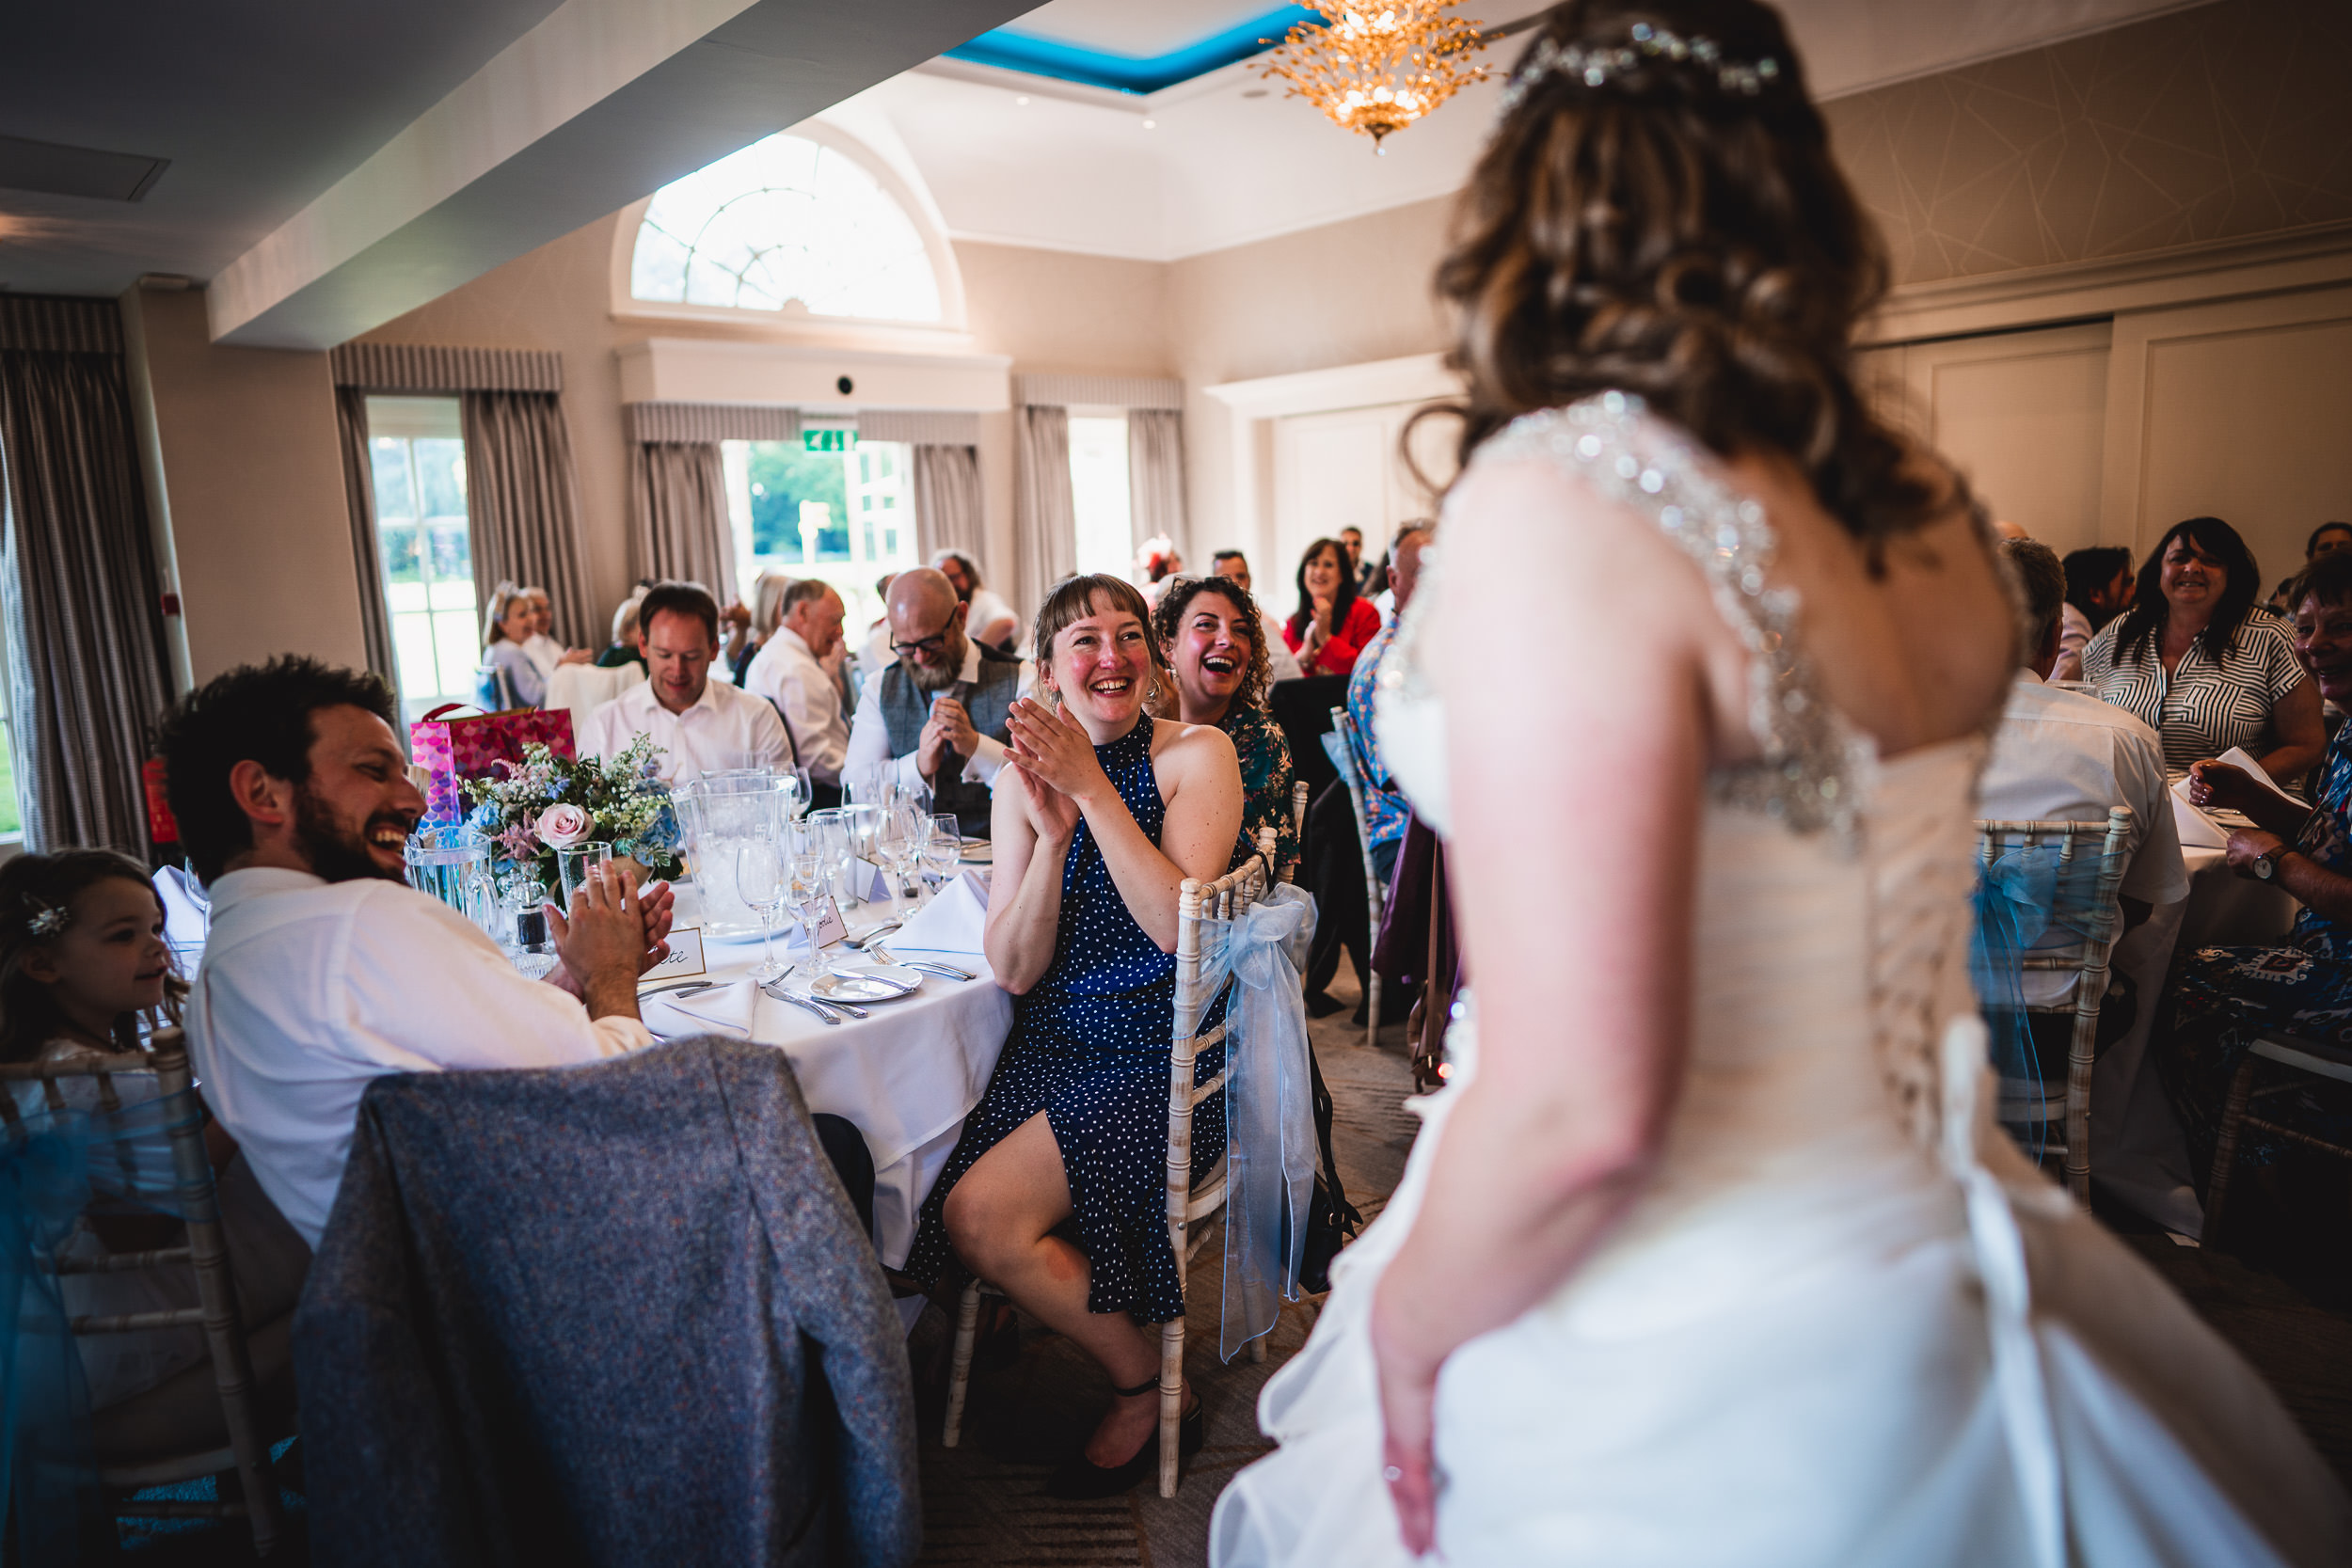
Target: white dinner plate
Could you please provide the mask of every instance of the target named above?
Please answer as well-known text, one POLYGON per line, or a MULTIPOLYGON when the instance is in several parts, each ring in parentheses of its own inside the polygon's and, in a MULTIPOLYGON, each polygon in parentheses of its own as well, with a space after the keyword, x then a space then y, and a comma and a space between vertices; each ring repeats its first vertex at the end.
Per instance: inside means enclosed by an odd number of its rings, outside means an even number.
POLYGON ((861 1004, 892 1001, 913 993, 922 984, 922 973, 904 966, 844 961, 810 983, 810 990, 820 999, 861 1004))

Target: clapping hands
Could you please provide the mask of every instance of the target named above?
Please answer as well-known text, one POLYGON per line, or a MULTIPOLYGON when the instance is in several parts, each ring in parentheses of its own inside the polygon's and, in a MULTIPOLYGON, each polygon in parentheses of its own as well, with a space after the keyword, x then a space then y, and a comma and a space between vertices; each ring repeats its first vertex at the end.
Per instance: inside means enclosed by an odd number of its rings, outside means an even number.
POLYGON ((1009 717, 1008 759, 1026 794, 1032 816, 1041 833, 1066 840, 1075 830, 1085 800, 1109 786, 1087 731, 1068 715, 1030 699, 1021 699, 1013 705, 1009 717))

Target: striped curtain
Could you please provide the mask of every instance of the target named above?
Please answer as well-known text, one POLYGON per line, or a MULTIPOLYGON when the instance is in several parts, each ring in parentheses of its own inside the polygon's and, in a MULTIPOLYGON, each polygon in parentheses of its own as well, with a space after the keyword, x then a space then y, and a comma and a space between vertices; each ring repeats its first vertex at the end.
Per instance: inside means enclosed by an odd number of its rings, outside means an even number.
POLYGON ((920 443, 912 447, 912 480, 919 553, 926 561, 940 549, 954 549, 978 560, 985 554, 985 527, 977 450, 974 445, 920 443))
POLYGON ((644 574, 654 578, 698 582, 709 590, 723 606, 736 602, 735 547, 728 518, 722 446, 717 442, 642 441, 630 445, 628 456, 630 484, 637 534, 637 557, 644 574))
POLYGON ((336 399, 341 453, 346 490, 347 515, 352 535, 363 636, 369 668, 397 692, 398 685, 374 508, 365 390, 352 387, 337 387, 336 399))
POLYGON ((1033 615, 1054 586, 1075 570, 1074 500, 1069 446, 1068 412, 1065 406, 1030 404, 1015 408, 1016 476, 1016 557, 1018 583, 1025 611, 1033 615))
POLYGON ((113 301, 0 297, 0 512, 5 512, 5 538, 0 540, 0 594, 9 657, 11 712, 25 844, 36 852, 73 847, 118 847, 146 857, 148 843, 140 769, 151 732, 169 695, 158 574, 134 436, 118 307, 113 301))
POLYGON ((606 631, 594 610, 581 557, 575 470, 562 407, 554 392, 469 390, 460 395, 472 563, 478 603, 486 605, 500 580, 547 589, 555 621, 551 635, 568 646, 601 647, 606 631))
MULTIPOLYGON (((1172 542, 1181 557, 1191 562, 1184 494, 1182 415, 1178 410, 1136 407, 1127 411, 1132 543, 1138 548, 1148 540, 1164 535, 1172 542)), ((1208 563, 1201 561, 1194 569, 1205 569, 1208 563)))

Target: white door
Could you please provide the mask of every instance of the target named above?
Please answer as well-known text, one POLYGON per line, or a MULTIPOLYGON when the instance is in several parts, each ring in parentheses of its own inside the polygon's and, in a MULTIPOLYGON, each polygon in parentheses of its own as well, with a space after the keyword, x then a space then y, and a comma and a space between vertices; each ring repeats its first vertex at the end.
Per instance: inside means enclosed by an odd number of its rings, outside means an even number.
MULTIPOLYGON (((1260 599, 1278 616, 1295 610, 1296 567, 1308 544, 1320 537, 1336 537, 1347 526, 1362 531, 1366 559, 1378 559, 1400 525, 1435 515, 1437 499, 1404 461, 1400 445, 1407 420, 1422 404, 1411 402, 1284 417, 1274 421, 1275 513, 1272 557, 1251 563, 1260 599)), ((1414 430, 1413 449, 1420 465, 1432 483, 1445 484, 1454 475, 1452 421, 1431 419, 1414 430)))

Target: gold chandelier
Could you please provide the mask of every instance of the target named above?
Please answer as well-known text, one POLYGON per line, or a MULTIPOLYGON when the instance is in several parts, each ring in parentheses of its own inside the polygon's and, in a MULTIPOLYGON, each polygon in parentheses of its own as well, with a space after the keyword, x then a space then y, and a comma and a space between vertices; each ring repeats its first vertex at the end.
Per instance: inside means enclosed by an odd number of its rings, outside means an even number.
POLYGON ((1387 0, 1378 10, 1343 0, 1311 0, 1324 22, 1295 24, 1260 74, 1290 82, 1288 96, 1304 96, 1340 127, 1372 136, 1380 153, 1382 138, 1427 115, 1464 85, 1486 78, 1488 69, 1465 57, 1486 41, 1475 22, 1446 14, 1456 0, 1387 0))

